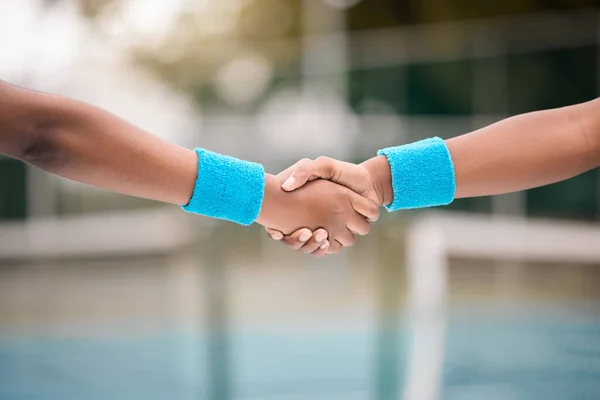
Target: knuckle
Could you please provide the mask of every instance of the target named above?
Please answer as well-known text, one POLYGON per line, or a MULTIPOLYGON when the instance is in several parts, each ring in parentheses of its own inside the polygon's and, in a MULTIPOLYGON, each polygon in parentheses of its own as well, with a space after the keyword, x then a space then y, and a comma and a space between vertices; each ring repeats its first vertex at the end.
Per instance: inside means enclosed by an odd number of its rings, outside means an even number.
POLYGON ((298 250, 301 244, 298 241, 291 238, 285 238, 283 241, 284 245, 289 248, 293 250, 298 250))
POLYGON ((332 169, 333 161, 334 160, 329 157, 324 156, 320 156, 315 160, 315 164, 329 173, 332 169))
POLYGON ((299 164, 295 169, 293 173, 295 174, 293 175, 305 174, 307 173, 306 164, 299 164))

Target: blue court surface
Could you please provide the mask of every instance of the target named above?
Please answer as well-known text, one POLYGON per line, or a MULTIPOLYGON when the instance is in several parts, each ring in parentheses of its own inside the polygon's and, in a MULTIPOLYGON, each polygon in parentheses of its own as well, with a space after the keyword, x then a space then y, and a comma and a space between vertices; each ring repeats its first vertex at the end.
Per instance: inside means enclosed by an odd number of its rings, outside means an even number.
MULTIPOLYGON (((4 337, 0 342, 0 399, 20 400, 109 399, 209 399, 208 348, 206 335, 180 331, 150 334, 102 336, 102 339, 56 339, 40 337, 4 337)), ((532 399, 561 400, 600 399, 600 314, 589 315, 562 313, 556 315, 489 318, 451 317, 446 336, 442 399, 457 400, 532 399)), ((344 327, 338 330, 329 328, 322 331, 299 332, 288 328, 272 328, 236 329, 230 337, 229 389, 231 399, 324 399, 376 399, 381 380, 377 346, 378 334, 373 326, 344 327)), ((388 368, 397 368, 396 379, 387 387, 403 387, 409 341, 408 332, 401 326, 397 336, 398 362, 387 362, 388 368)))

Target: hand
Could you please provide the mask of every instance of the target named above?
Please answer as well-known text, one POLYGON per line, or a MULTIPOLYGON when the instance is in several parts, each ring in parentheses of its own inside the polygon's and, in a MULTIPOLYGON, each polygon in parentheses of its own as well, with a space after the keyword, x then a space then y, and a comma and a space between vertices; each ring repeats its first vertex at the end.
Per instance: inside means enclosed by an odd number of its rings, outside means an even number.
POLYGON ((284 235, 280 232, 271 228, 265 227, 267 234, 274 240, 281 241, 290 249, 306 254, 310 254, 317 257, 322 257, 328 254, 337 254, 342 250, 342 246, 338 242, 330 243, 328 239, 328 232, 324 229, 320 228, 313 232, 309 229, 305 228, 300 229, 289 235, 284 235))
POLYGON ((322 228, 329 233, 329 245, 328 252, 339 252, 343 246, 350 246, 355 242, 354 234, 366 235, 370 230, 370 225, 366 218, 373 220, 377 219, 379 212, 377 205, 373 202, 342 186, 323 180, 312 182, 293 193, 287 193, 280 188, 285 178, 267 174, 263 206, 256 222, 285 234, 289 234, 303 227, 312 231, 322 228))
POLYGON ((386 204, 390 204, 392 200, 391 181, 391 176, 387 159, 383 156, 378 156, 358 165, 325 157, 320 157, 314 161, 302 162, 295 165, 291 173, 282 186, 285 191, 292 191, 298 189, 308 182, 317 179, 323 179, 332 181, 348 188, 360 195, 369 199, 376 203, 378 207, 386 204), (385 184, 386 178, 388 184, 385 184))
MULTIPOLYGON (((385 156, 378 156, 358 165, 322 157, 314 161, 306 159, 300 161, 277 176, 286 180, 282 188, 289 191, 294 190, 302 186, 307 182, 318 178, 331 180, 345 186, 375 202, 378 206, 390 204, 393 199, 393 193, 389 165, 385 156)), ((313 233, 306 229, 302 229, 289 236, 285 236, 280 232, 267 228, 267 232, 273 240, 281 240, 292 249, 319 256, 323 255, 323 250, 319 249, 319 239, 324 239, 326 232, 318 231, 313 233)))
MULTIPOLYGON (((342 249, 341 245, 335 241, 331 247, 328 238, 328 232, 324 229, 320 228, 313 232, 309 229, 305 228, 300 229, 289 235, 284 235, 283 233, 265 226, 266 233, 273 239, 277 241, 281 240, 288 248, 306 254, 311 254, 317 257, 322 257, 329 253, 339 253, 342 249)), ((313 161, 309 159, 302 159, 276 176, 283 182, 290 177, 297 167, 303 164, 313 161)))

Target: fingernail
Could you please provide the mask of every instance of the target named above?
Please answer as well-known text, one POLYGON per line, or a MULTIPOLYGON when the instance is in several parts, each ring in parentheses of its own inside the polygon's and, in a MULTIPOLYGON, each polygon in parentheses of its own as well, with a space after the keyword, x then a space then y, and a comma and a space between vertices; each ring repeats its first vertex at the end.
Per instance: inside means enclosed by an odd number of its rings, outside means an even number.
POLYGON ((325 249, 329 246, 329 242, 327 241, 323 243, 322 243, 320 247, 320 249, 324 250, 325 249))
POLYGON ((285 189, 291 189, 291 188, 295 181, 295 179, 294 177, 290 177, 283 183, 282 187, 285 189))
POLYGON ((283 234, 281 233, 273 233, 271 236, 271 238, 275 240, 279 240, 283 239, 283 234))
POLYGON ((321 232, 316 235, 315 239, 317 243, 320 243, 327 238, 327 234, 323 232, 321 232))
POLYGON ((299 240, 301 242, 305 242, 309 240, 311 238, 312 234, 307 232, 305 232, 300 235, 299 240))

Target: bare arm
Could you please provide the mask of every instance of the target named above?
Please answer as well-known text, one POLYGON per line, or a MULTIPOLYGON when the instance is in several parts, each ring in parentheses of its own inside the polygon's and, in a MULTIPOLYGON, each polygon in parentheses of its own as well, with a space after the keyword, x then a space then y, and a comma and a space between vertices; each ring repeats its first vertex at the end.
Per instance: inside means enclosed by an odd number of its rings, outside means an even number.
MULTIPOLYGON (((446 141, 454 165, 456 180, 456 198, 475 197, 508 193, 550 184, 570 178, 600 166, 600 98, 592 101, 572 106, 523 114, 508 118, 473 132, 450 139, 446 141)), ((369 176, 382 204, 389 204, 394 200, 389 165, 385 156, 377 156, 360 164, 370 172, 369 176)))
POLYGON ((600 166, 600 98, 596 100, 573 106, 524 114, 509 118, 471 133, 448 140, 447 144, 454 162, 457 188, 456 197, 470 197, 499 194, 523 190, 564 180, 600 166))
POLYGON ((197 157, 193 151, 164 141, 99 108, 74 100, 19 88, 0 81, 0 152, 61 176, 120 193, 182 205, 187 203, 191 196, 197 171, 197 157))
MULTIPOLYGON (((450 139, 446 141, 454 164, 456 179, 456 198, 474 197, 508 193, 545 185, 564 180, 600 166, 600 98, 592 101, 572 106, 550 110, 527 113, 506 119, 473 132, 450 139)), ((367 168, 383 204, 391 203, 393 195, 389 166, 385 157, 379 156, 366 161, 361 165, 367 168)))

